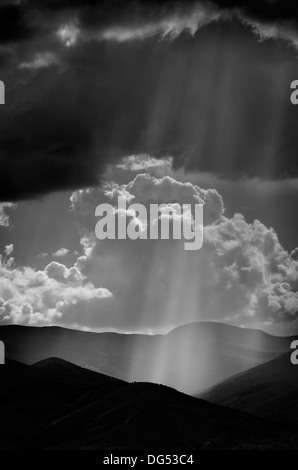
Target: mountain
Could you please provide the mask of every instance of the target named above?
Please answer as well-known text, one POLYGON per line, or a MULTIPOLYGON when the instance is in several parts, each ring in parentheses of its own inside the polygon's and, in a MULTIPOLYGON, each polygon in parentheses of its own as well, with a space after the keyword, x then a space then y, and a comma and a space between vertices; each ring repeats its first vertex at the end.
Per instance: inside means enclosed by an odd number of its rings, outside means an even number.
POLYGON ((171 449, 176 453, 183 450, 208 449, 247 449, 296 448, 298 435, 248 414, 209 403, 182 393, 165 386, 149 383, 127 383, 89 371, 57 358, 50 358, 34 366, 29 366, 11 361, 0 367, 0 450, 47 450, 90 450, 103 449, 116 450, 132 449, 136 450, 171 449))
POLYGON ((204 322, 188 324, 177 328, 164 335, 121 334, 117 333, 96 333, 73 330, 57 327, 0 326, 0 338, 5 344, 7 357, 26 364, 31 364, 50 357, 58 357, 89 369, 127 381, 143 381, 164 384, 190 394, 198 393, 233 375, 268 361, 290 350, 290 343, 293 338, 285 338, 275 337, 258 330, 240 328, 219 323, 204 322))
POLYGON ((96 393, 99 398, 124 384, 116 379, 89 371, 59 359, 49 359, 32 367, 12 360, 7 360, 5 365, 0 366, 0 449, 6 449, 15 448, 15 445, 21 446, 24 439, 24 448, 32 448, 39 445, 40 428, 50 420, 55 419, 70 409, 76 401, 91 390, 96 389, 96 393))
POLYGON ((285 354, 271 361, 229 378, 200 396, 214 403, 227 406, 273 420, 281 422, 298 422, 298 367, 291 363, 289 354, 285 354))

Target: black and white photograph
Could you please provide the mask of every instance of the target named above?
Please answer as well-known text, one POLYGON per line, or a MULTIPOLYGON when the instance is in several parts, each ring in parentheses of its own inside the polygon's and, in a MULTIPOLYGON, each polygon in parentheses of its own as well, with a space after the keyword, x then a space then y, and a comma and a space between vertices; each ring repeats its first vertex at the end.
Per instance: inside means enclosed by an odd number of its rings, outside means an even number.
POLYGON ((298 2, 292 0, 13 0, 0 1, 0 450, 94 450, 100 452, 99 464, 135 466, 177 464, 196 466, 198 451, 298 450, 298 2))

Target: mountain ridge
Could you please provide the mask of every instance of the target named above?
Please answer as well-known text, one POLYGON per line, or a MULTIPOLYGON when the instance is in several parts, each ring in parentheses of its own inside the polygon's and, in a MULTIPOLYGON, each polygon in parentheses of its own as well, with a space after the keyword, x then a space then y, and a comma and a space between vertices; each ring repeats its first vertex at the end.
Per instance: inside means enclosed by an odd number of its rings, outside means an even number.
POLYGON ((211 402, 243 411, 262 417, 281 422, 298 422, 298 367, 292 364, 290 360, 290 353, 286 353, 270 361, 228 378, 208 390, 204 393, 199 395, 200 398, 205 399, 211 402))
POLYGON ((78 371, 79 367, 57 358, 50 358, 36 367, 8 361, 6 365, 0 368, 0 450, 100 450, 100 449, 121 451, 131 449, 147 451, 153 451, 157 449, 171 449, 176 453, 183 450, 208 449, 295 449, 298 436, 290 430, 279 427, 267 421, 243 412, 206 402, 163 385, 148 383, 138 383, 112 382, 110 377, 99 377, 98 383, 90 383, 84 379, 90 373, 85 369, 78 371), (5 374, 14 376, 19 373, 23 376, 13 386, 5 380, 5 374), (67 381, 63 380, 61 368, 65 371, 65 375, 70 374, 67 381), (82 381, 77 382, 78 376, 82 381))
POLYGON ((33 364, 49 357, 58 357, 88 369, 126 381, 143 381, 166 384, 189 394, 198 394, 228 377, 270 360, 290 350, 290 344, 294 337, 280 337, 272 336, 260 330, 246 329, 214 322, 196 322, 180 326, 163 335, 155 335, 87 332, 59 327, 35 327, 14 325, 0 326, 0 338, 5 344, 7 357, 28 364, 33 364))

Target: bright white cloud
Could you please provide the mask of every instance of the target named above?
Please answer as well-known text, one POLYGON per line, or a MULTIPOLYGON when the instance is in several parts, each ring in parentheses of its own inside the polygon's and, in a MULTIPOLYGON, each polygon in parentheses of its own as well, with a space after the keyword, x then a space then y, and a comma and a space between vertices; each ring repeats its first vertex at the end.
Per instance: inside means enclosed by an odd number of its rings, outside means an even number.
POLYGON ((212 319, 245 325, 263 322, 267 324, 293 320, 298 307, 298 263, 295 259, 295 253, 291 255, 283 249, 274 230, 266 228, 259 220, 249 225, 240 213, 231 218, 224 217, 223 201, 215 190, 204 190, 190 183, 181 183, 169 177, 158 179, 148 175, 139 175, 126 185, 108 184, 104 187, 78 191, 72 195, 73 209, 80 221, 85 245, 89 248, 85 255, 79 258, 78 264, 86 276, 114 290, 123 300, 122 306, 131 325, 144 322, 147 327, 159 322, 182 323, 186 321, 212 319), (117 197, 124 193, 130 201, 144 203, 151 201, 205 202, 204 248, 190 255, 172 241, 150 241, 138 243, 128 240, 115 242, 106 240, 99 242, 94 238, 94 209, 99 202, 108 202, 116 204, 117 197))
POLYGON ((55 252, 52 254, 52 256, 57 257, 64 257, 69 254, 70 251, 68 249, 64 248, 61 248, 59 249, 55 252))
POLYGON ((14 249, 14 248, 13 244, 8 244, 10 245, 6 245, 4 251, 4 252, 6 256, 10 256, 12 253, 14 249))
POLYGON ((109 328, 141 331, 157 328, 164 328, 196 320, 216 320, 241 325, 259 326, 294 324, 297 320, 298 298, 298 260, 297 249, 290 253, 283 249, 274 230, 265 226, 259 220, 248 224, 241 213, 229 218, 225 216, 222 198, 215 190, 201 188, 188 182, 182 183, 170 177, 157 178, 146 174, 140 174, 127 184, 107 183, 97 188, 88 188, 74 192, 71 198, 72 209, 81 235, 83 253, 71 267, 56 261, 49 262, 45 269, 37 271, 29 267, 15 268, 13 258, 7 257, 13 252, 9 246, 6 251, 6 258, 2 260, 0 272, 1 279, 0 290, 1 305, 0 312, 0 322, 72 325, 76 327, 98 329, 109 328), (95 209, 99 203, 107 202, 116 206, 119 195, 134 203, 167 202, 171 205, 200 202, 204 204, 204 244, 202 249, 188 253, 179 240, 97 240, 94 233, 96 224, 95 209))
POLYGON ((102 311, 107 309, 113 296, 106 288, 95 288, 91 282, 87 282, 85 278, 75 266, 68 268, 62 264, 53 261, 42 271, 36 271, 28 267, 19 268, 15 267, 12 258, 5 260, 1 258, 0 269, 1 282, 0 287, 0 323, 41 324, 59 324, 75 326, 79 326, 79 318, 88 307, 89 303, 96 303, 96 311, 97 323, 102 311), (76 313, 69 315, 65 312, 66 306, 76 313))

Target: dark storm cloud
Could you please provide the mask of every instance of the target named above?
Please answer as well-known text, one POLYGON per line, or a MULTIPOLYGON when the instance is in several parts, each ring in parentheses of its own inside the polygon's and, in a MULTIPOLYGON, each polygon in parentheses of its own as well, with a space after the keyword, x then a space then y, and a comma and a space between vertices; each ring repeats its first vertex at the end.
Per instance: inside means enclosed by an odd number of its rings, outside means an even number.
POLYGON ((212 2, 203 0, 199 2, 195 0, 179 0, 181 1, 166 0, 162 1, 158 0, 74 0, 30 0, 24 3, 28 6, 43 9, 53 12, 59 12, 67 10, 77 10, 81 12, 83 17, 88 23, 107 24, 117 23, 126 19, 127 21, 141 16, 142 20, 145 21, 144 13, 147 12, 151 17, 156 19, 178 11, 182 12, 190 8, 199 3, 204 4, 208 4, 212 3, 223 9, 237 9, 245 14, 258 19, 271 21, 280 20, 291 20, 298 19, 298 6, 296 0, 260 0, 257 2, 252 2, 248 0, 213 0, 212 2))
POLYGON ((298 3, 294 0, 260 0, 256 2, 252 2, 248 0, 213 0, 213 2, 222 8, 226 8, 230 9, 234 8, 238 9, 246 15, 253 17, 253 18, 265 21, 271 21, 298 20, 298 3))
POLYGON ((289 20, 294 24, 298 8, 294 2, 258 2, 258 7, 240 2, 217 2, 206 10, 194 10, 207 2, 139 2, 26 0, 22 2, 5 2, 0 9, 0 76, 6 85, 6 104, 0 108, 0 140, 1 200, 15 200, 61 189, 95 185, 106 164, 116 161, 124 155, 147 152, 158 156, 173 155, 175 164, 236 178, 244 174, 276 178, 298 175, 296 160, 298 111, 289 101, 291 81, 298 78, 298 64, 295 51, 276 41, 259 42, 251 30, 252 25, 243 25, 243 18, 254 18, 266 23, 289 20), (220 11, 231 12, 239 11, 229 22, 223 21, 220 11), (170 40, 159 40, 168 31, 170 40))
POLYGON ((32 26, 26 19, 26 12, 18 4, 8 3, 3 2, 3 3, 0 7, 0 44, 14 43, 22 41, 31 38, 35 33, 38 30, 32 26))

